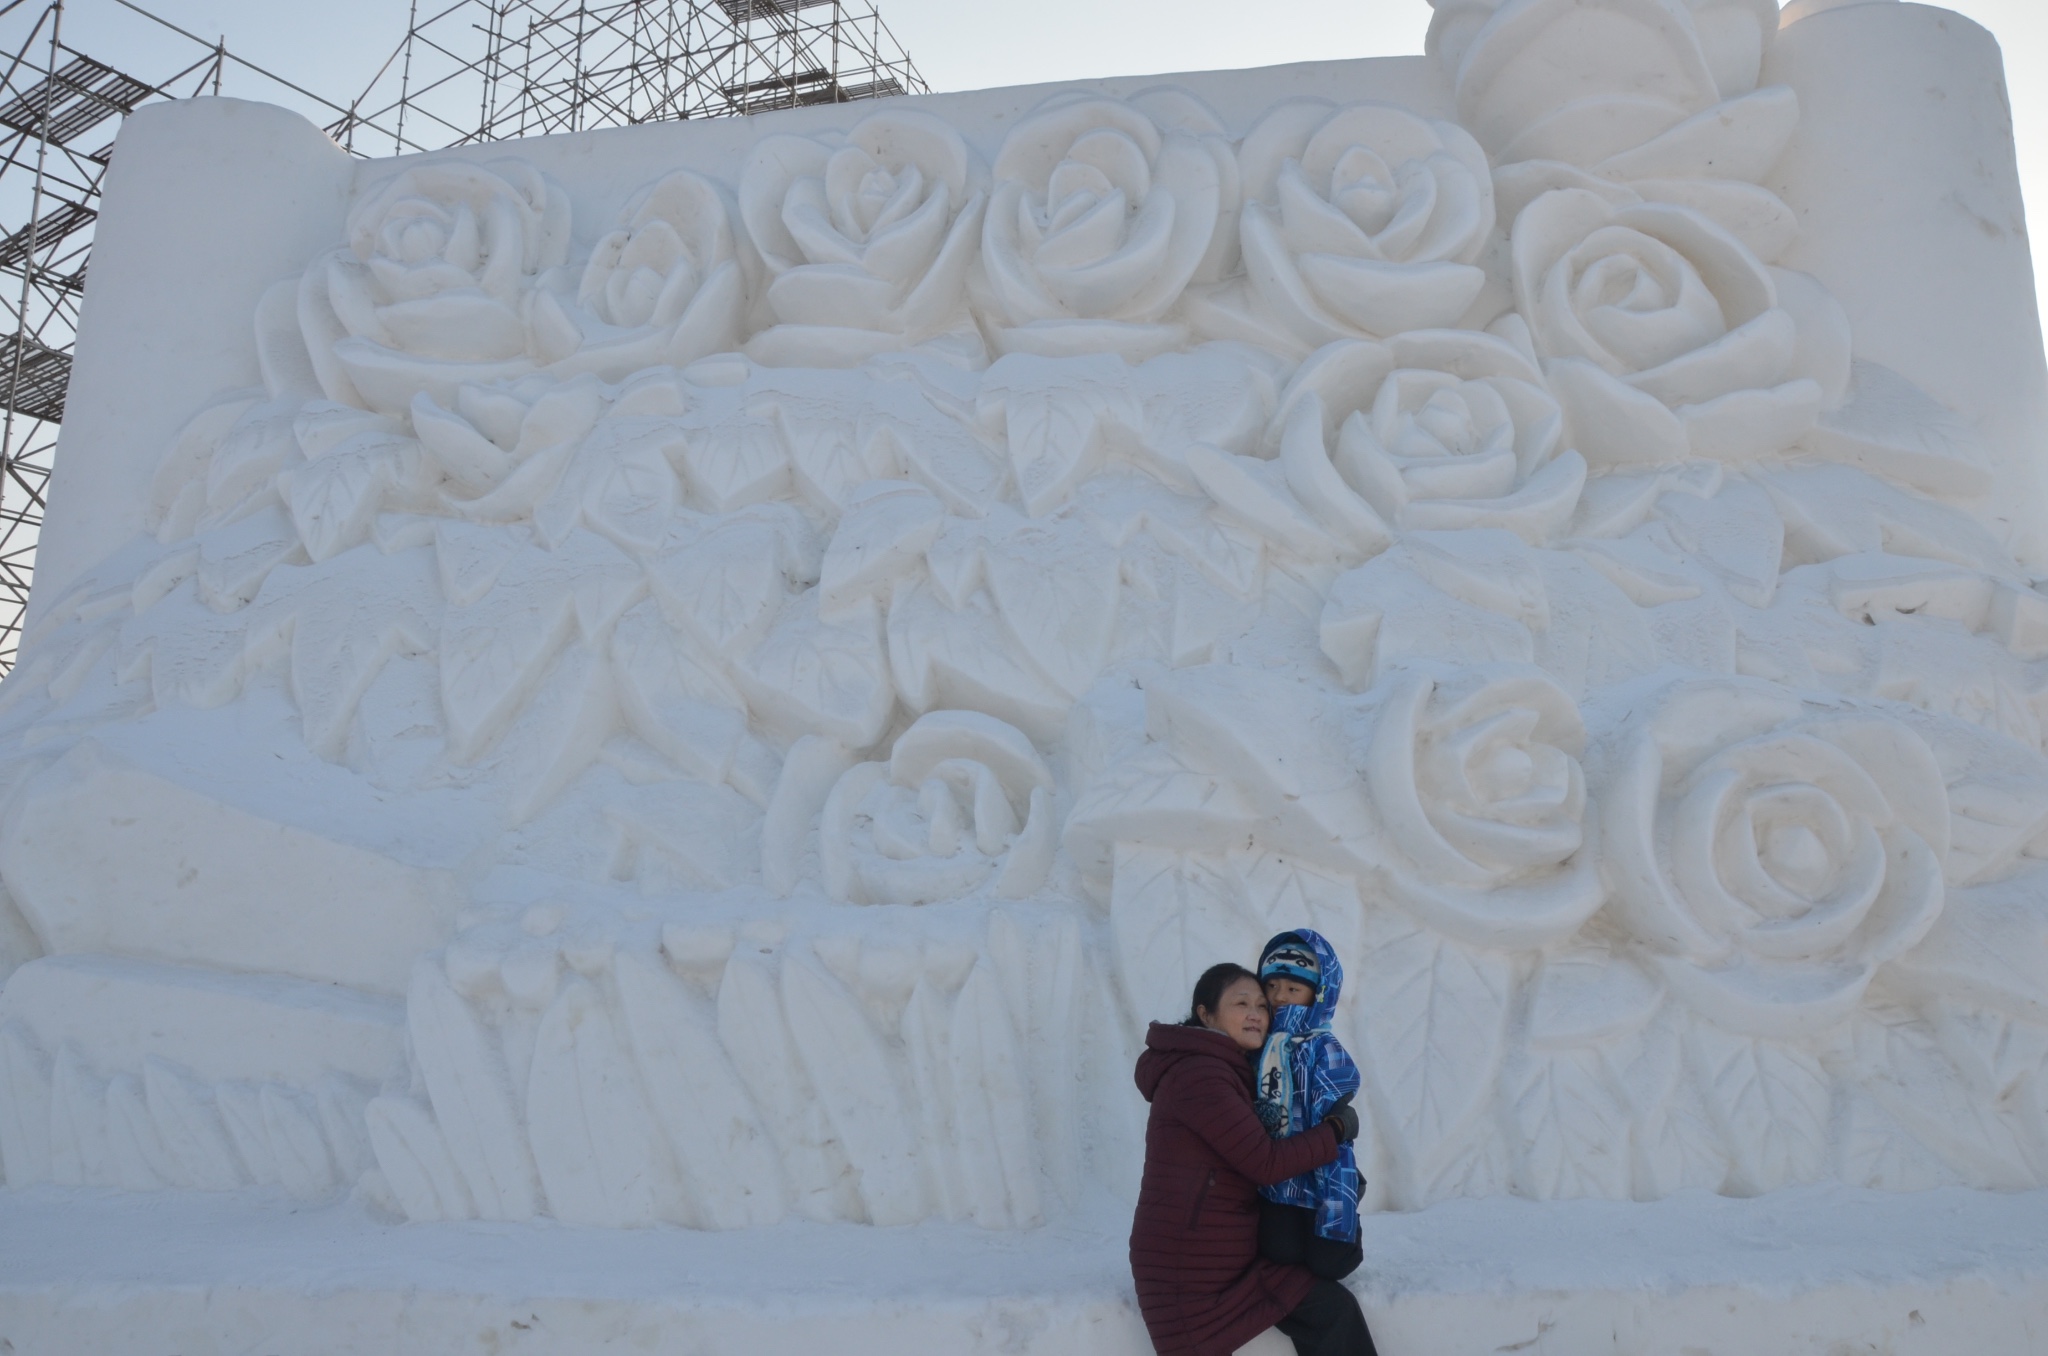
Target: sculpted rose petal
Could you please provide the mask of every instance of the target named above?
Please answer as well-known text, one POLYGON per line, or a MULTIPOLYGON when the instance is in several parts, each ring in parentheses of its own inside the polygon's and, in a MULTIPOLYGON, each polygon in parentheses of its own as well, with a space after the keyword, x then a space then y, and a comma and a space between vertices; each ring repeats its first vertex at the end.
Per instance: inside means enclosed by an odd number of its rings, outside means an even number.
POLYGON ((1915 821, 1934 818, 1925 807, 1945 798, 1943 776, 1926 745, 1900 724, 1875 715, 1806 720, 1791 693, 1741 679, 1679 684, 1652 702, 1650 719, 1612 769, 1602 792, 1616 887, 1616 916, 1651 949, 1674 989, 1715 1022, 1746 1034, 1786 1036, 1825 1030, 1847 1015, 1880 965, 1914 944, 1932 926, 1944 899, 1937 854, 1893 808, 1894 800, 1914 807, 1915 821))

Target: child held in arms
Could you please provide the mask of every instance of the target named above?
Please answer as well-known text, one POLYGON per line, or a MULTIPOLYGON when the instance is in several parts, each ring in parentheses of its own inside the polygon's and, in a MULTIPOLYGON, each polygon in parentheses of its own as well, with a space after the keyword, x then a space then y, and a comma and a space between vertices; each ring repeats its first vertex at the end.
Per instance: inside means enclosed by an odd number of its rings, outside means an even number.
MULTIPOLYGON (((1360 1086, 1360 1072, 1329 1026, 1341 992, 1342 970, 1333 949, 1319 933, 1304 929, 1278 934, 1265 946, 1258 971, 1271 1012, 1271 1031, 1258 1058, 1256 1100, 1260 1120, 1275 1139, 1302 1132, 1335 1115, 1357 1122, 1351 1103, 1360 1086)), ((1345 1142, 1333 1162, 1261 1190, 1260 1252, 1271 1261, 1306 1266, 1321 1279, 1338 1280, 1355 1270, 1362 1259, 1358 1213, 1361 1184, 1351 1142, 1345 1142)))

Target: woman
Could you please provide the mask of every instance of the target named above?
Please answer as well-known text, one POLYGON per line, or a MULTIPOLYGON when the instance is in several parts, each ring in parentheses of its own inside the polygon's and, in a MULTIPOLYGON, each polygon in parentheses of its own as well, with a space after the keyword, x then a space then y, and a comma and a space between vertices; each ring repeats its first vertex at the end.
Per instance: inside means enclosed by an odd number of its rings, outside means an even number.
POLYGON ((1260 1259, 1258 1187, 1286 1180, 1329 1162, 1358 1133, 1357 1115, 1347 1104, 1310 1130, 1280 1140, 1271 1139, 1254 1110, 1252 1058, 1263 1046, 1269 1018, 1260 982, 1250 970, 1228 962, 1206 971, 1195 987, 1190 1016, 1181 1025, 1152 1024, 1136 1070, 1137 1087, 1150 1103, 1143 1182, 1129 1245, 1140 1308, 1159 1356, 1228 1356, 1264 1330, 1277 1326, 1292 1339, 1300 1356, 1373 1356, 1373 1346, 1355 1299, 1336 1281, 1320 1280, 1304 1267, 1260 1259))

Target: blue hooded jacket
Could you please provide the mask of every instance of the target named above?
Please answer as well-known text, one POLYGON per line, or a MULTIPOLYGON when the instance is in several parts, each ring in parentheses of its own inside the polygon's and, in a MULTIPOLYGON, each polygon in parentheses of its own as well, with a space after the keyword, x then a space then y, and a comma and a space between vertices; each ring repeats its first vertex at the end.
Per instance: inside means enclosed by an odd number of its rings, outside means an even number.
MULTIPOLYGON (((1282 943, 1292 941, 1307 947, 1317 959, 1321 980, 1314 1002, 1307 1006, 1284 1006, 1273 1010, 1271 1031, 1258 1059, 1259 1082, 1256 1092, 1261 1118, 1277 1139, 1318 1126, 1342 1098, 1356 1094, 1362 1082, 1358 1068, 1329 1027, 1342 990, 1342 969, 1333 948, 1318 932, 1302 929, 1276 935, 1262 951, 1262 960, 1282 943)), ((1352 1145, 1344 1144, 1333 1162, 1260 1191, 1262 1196, 1277 1203, 1315 1210, 1317 1236, 1345 1242, 1357 1240, 1360 1182, 1352 1145)))

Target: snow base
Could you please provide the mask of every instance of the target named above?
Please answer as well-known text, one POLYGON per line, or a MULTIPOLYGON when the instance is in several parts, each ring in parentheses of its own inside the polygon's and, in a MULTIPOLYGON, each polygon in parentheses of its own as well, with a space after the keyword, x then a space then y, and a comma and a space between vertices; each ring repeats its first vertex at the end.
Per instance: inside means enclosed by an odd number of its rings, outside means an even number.
MULTIPOLYGON (((742 1356, 1022 1353, 1028 1356, 1142 1356, 1150 1351, 1128 1286, 1121 1216, 1015 1235, 940 1225, 891 1230, 806 1224, 725 1236, 668 1229, 628 1232, 482 1223, 390 1226, 354 1202, 307 1208, 265 1194, 134 1194, 46 1187, 0 1192, 0 1351, 15 1356, 374 1353, 378 1356, 563 1356, 609 1350, 742 1356)), ((2003 1196, 1957 1189, 1904 1196, 1814 1187, 1745 1202, 1695 1194, 1650 1205, 1465 1200, 1417 1214, 1369 1216, 1359 1289, 1384 1356, 1501 1352, 1551 1356, 1824 1356, 2027 1353, 2048 1347, 2048 1191, 2003 1196)), ((1290 1344, 1269 1333, 1245 1351, 1284 1356, 1290 1344)))

